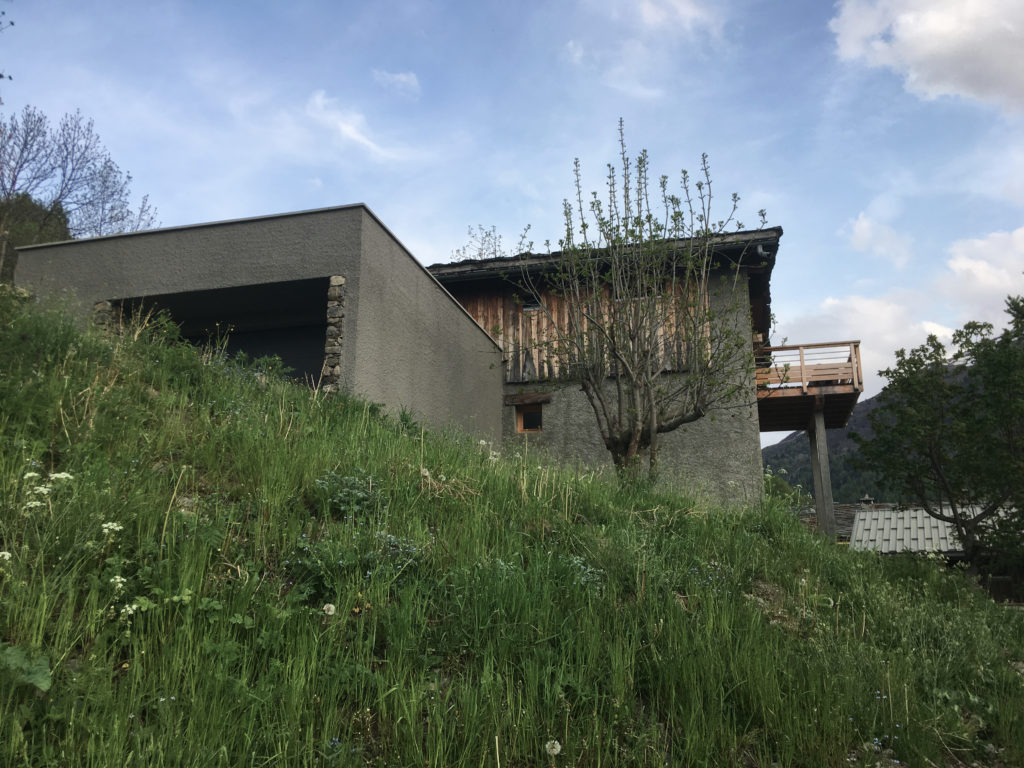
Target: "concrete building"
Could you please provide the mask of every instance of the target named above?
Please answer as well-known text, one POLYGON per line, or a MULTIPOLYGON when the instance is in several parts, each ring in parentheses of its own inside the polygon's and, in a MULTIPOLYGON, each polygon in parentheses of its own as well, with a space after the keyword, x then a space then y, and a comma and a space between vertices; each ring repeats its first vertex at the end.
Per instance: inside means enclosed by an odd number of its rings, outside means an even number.
POLYGON ((135 308, 167 310, 190 340, 229 332, 230 346, 254 356, 276 354, 300 376, 325 386, 352 392, 396 411, 405 408, 435 427, 455 426, 498 442, 501 432, 501 349, 363 204, 21 248, 15 282, 42 297, 65 300, 82 315, 135 308))

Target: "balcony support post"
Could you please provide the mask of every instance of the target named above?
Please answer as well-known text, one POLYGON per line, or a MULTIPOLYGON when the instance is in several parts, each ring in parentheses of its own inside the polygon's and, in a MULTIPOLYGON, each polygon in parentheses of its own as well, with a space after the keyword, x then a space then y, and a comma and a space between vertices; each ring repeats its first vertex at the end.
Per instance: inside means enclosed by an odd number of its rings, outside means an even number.
POLYGON ((830 474, 828 450, 824 420, 824 397, 815 397, 814 413, 808 425, 808 436, 810 444, 810 455, 818 530, 824 533, 829 539, 834 541, 836 536, 836 524, 830 474))

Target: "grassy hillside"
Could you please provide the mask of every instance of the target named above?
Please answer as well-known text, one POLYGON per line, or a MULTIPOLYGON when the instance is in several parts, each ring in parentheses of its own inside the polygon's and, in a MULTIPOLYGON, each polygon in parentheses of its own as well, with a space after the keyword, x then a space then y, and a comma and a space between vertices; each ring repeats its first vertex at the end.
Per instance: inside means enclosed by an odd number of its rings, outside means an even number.
POLYGON ((174 342, 170 328, 157 322, 113 338, 81 333, 58 315, 41 312, 7 293, 0 294, 0 764, 14 766, 659 766, 1020 765, 1024 760, 1024 626, 1020 612, 995 606, 964 577, 926 560, 889 560, 840 550, 808 535, 785 508, 721 512, 675 497, 622 491, 598 479, 538 467, 529 456, 498 456, 472 440, 424 432, 410 420, 385 418, 370 404, 316 393, 174 342))

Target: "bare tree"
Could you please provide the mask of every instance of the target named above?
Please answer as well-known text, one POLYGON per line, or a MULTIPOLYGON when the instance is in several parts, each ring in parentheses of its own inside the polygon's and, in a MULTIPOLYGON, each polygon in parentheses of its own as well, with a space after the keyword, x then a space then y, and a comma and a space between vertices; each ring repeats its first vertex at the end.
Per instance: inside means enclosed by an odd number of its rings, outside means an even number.
POLYGON ((145 196, 134 210, 130 204, 131 177, 114 163, 95 131, 92 120, 87 120, 78 111, 63 116, 56 128, 52 128, 46 116, 36 108, 28 106, 19 114, 11 115, 6 122, 0 122, 0 280, 11 280, 16 262, 15 247, 40 242, 43 237, 52 233, 55 222, 63 221, 71 237, 89 237, 150 228, 156 225, 156 213, 145 196), (28 222, 16 220, 16 212, 25 210, 25 206, 13 204, 28 197, 35 205, 35 213, 28 222), (14 231, 20 232, 17 240, 11 238, 14 231))
POLYGON ((557 378, 577 380, 595 415, 601 436, 620 474, 636 474, 646 450, 650 480, 658 474, 658 436, 705 417, 714 409, 753 404, 753 360, 748 298, 740 274, 750 239, 735 218, 739 197, 733 194, 728 217, 717 221, 712 218, 712 187, 708 156, 702 156, 700 178, 693 183, 684 170, 681 179, 682 198, 669 193, 667 176, 658 181, 657 210, 652 206, 646 151, 633 162, 628 155, 620 121, 620 173, 609 164, 606 203, 595 192, 585 203, 578 159, 575 164, 575 201, 564 201, 565 233, 558 253, 549 255, 544 268, 537 271, 537 257, 525 256, 520 263, 521 288, 545 316, 544 353, 557 378))

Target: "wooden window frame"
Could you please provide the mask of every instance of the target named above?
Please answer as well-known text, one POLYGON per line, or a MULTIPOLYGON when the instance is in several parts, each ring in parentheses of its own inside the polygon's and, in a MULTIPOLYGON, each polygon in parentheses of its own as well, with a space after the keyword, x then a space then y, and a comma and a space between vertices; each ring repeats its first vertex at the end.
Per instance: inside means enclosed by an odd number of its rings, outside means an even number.
POLYGON ((516 405, 516 425, 517 433, 538 433, 543 431, 543 403, 528 403, 524 404, 516 405), (541 424, 535 428, 526 428, 524 425, 524 416, 536 414, 539 418, 541 424))

